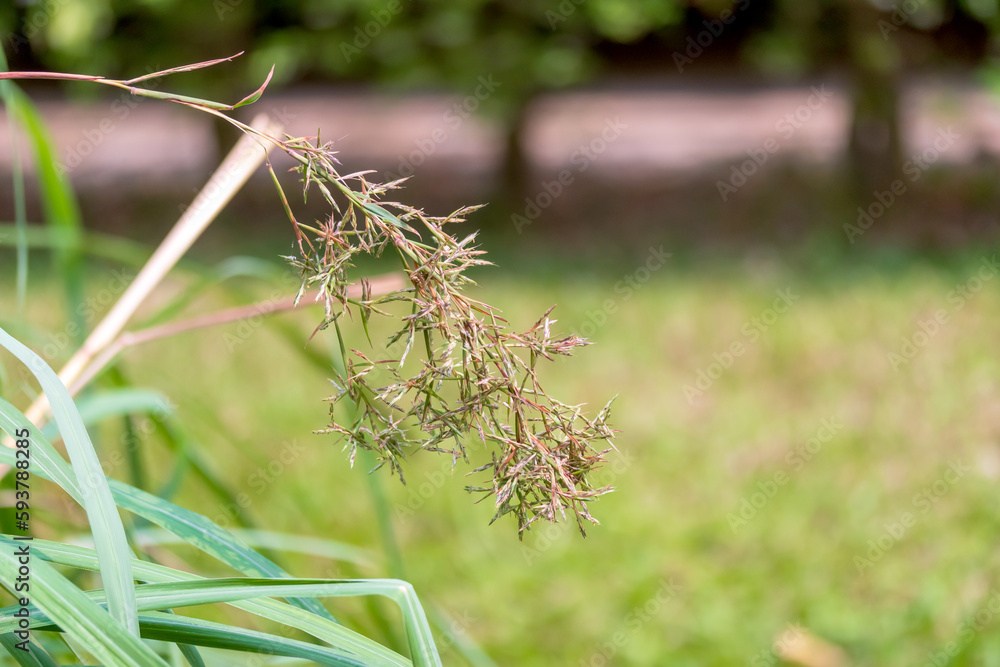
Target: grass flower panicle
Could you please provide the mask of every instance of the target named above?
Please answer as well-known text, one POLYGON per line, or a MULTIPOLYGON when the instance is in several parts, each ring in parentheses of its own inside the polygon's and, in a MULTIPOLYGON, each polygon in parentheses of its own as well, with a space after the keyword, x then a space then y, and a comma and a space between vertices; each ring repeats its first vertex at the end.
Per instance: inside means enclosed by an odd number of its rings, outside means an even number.
POLYGON ((330 398, 332 421, 322 432, 344 436, 352 465, 358 448, 370 449, 403 480, 403 459, 419 449, 452 454, 453 464, 468 459, 465 441, 475 437, 492 448, 491 462, 472 472, 492 472, 491 484, 466 488, 495 500, 495 520, 511 513, 517 519, 520 535, 539 519, 558 521, 570 510, 583 534, 586 520, 595 523, 587 504, 612 488, 593 486, 590 475, 613 447, 609 404, 589 419, 579 406, 563 404, 544 391, 536 372, 538 361, 568 354, 588 343, 584 338, 554 335, 550 309, 527 331, 515 332, 494 306, 472 299, 463 290, 473 284, 466 271, 487 264, 471 233, 460 240, 445 229, 462 221, 479 206, 464 207, 445 217, 432 217, 420 210, 385 198, 407 179, 380 184, 370 181, 371 170, 341 175, 333 144, 314 137, 273 136, 226 114, 261 98, 269 80, 234 106, 135 86, 142 81, 219 64, 231 57, 151 73, 128 81, 73 74, 20 72, 0 73, 0 79, 39 78, 85 81, 122 88, 136 95, 178 103, 222 118, 267 148, 278 147, 295 160, 305 199, 314 187, 332 209, 329 218, 310 225, 297 220, 269 158, 264 160, 295 234, 299 254, 286 258, 302 275, 296 301, 311 293, 325 306, 324 319, 316 329, 336 328, 343 368, 335 369, 337 393, 330 398), (360 351, 348 349, 340 328, 341 315, 356 310, 367 335, 372 316, 393 316, 386 308, 395 303, 410 304, 386 347, 406 342, 399 359, 373 361, 360 351), (352 294, 347 276, 358 254, 380 256, 387 251, 397 257, 410 285, 374 296, 369 281, 361 279, 361 295, 352 294), (336 421, 334 407, 345 400, 354 404, 354 418, 349 424, 336 421), (392 381, 381 386, 374 371, 381 365, 392 381), (415 347, 422 358, 405 365, 415 347))

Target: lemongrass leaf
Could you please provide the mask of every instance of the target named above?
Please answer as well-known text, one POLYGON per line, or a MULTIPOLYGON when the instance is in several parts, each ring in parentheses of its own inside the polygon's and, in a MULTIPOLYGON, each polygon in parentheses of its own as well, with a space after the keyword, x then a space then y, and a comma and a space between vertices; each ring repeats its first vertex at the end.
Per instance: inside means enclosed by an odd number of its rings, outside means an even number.
MULTIPOLYGON (((128 631, 91 598, 53 568, 42 560, 32 559, 30 563, 31 570, 30 593, 32 603, 49 619, 65 631, 72 634, 84 648, 106 664, 142 667, 167 667, 167 663, 160 658, 134 634, 128 631)), ((2 549, 0 553, 0 581, 13 592, 21 565, 14 549, 2 549)), ((0 620, 7 633, 19 629, 19 619, 10 617, 14 620, 0 620)))
MULTIPOLYGON (((267 598, 233 601, 228 604, 273 621, 279 622, 306 633, 333 646, 337 646, 365 658, 372 666, 405 667, 410 663, 394 652, 369 639, 326 618, 287 603, 267 598)), ((82 569, 93 570, 97 568, 96 552, 92 549, 80 546, 51 542, 35 538, 33 548, 41 558, 58 564, 82 569)), ((135 559, 132 566, 138 580, 155 583, 202 581, 203 577, 174 569, 161 565, 135 559)), ((8 537, 0 535, 0 542, 6 546, 16 544, 8 537)))
POLYGON ((274 68, 273 64, 263 84, 254 92, 232 106, 233 109, 251 104, 256 101, 262 96, 273 75, 275 67, 274 68))
MULTIPOLYGON (((131 551, 128 545, 123 525, 96 452, 74 402, 54 371, 34 352, 0 329, 0 344, 13 354, 32 371, 48 398, 68 452, 100 559, 102 580, 108 593, 110 614, 121 626, 133 635, 138 636, 138 622, 134 596, 134 584, 131 573, 131 551)), ((30 429, 34 436, 38 429, 30 429)))

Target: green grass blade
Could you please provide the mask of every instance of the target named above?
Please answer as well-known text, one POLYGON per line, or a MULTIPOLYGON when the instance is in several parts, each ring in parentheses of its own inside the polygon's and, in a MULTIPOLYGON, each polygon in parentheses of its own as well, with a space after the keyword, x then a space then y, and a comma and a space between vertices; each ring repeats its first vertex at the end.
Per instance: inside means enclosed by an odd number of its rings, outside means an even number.
MULTIPOLYGON (((230 532, 204 516, 180 507, 168 501, 115 480, 110 480, 112 492, 119 505, 152 523, 171 532, 190 544, 209 554, 236 570, 250 576, 290 577, 290 575, 269 559, 253 550, 230 532)), ((333 620, 332 616, 324 606, 314 599, 293 599, 291 603, 333 620)))
POLYGON ((355 657, 337 650, 275 635, 193 618, 150 611, 140 617, 140 627, 144 638, 211 648, 234 650, 246 653, 273 655, 311 660, 321 665, 329 665, 333 667, 365 667, 366 663, 355 657))
MULTIPOLYGON (((152 420, 158 433, 163 437, 164 443, 170 451, 175 461, 174 470, 170 478, 159 491, 157 495, 169 500, 178 489, 183 480, 183 469, 190 468, 211 493, 215 495, 223 506, 238 505, 238 493, 230 488, 225 481, 213 471, 212 467, 201 453, 205 449, 188 434, 177 419, 172 417, 162 418, 158 415, 153 415, 152 420)), ((246 525, 248 521, 247 517, 241 513, 234 520, 242 525, 246 525)))
POLYGON ((98 393, 94 393, 82 398, 77 401, 78 408, 86 423, 96 424, 106 419, 133 414, 155 414, 168 415, 173 413, 171 402, 164 394, 154 390, 131 388, 106 389, 98 393))
MULTIPOLYGON (((299 535, 252 529, 228 529, 232 533, 252 548, 299 553, 351 563, 364 567, 372 567, 376 554, 368 550, 338 541, 299 535)), ((182 540, 169 532, 160 530, 144 530, 135 532, 135 538, 141 545, 152 544, 161 545, 175 543, 182 540)))
MULTIPOLYGON (((263 598, 255 600, 233 601, 231 605, 270 620, 295 628, 331 645, 337 646, 360 656, 373 666, 406 667, 410 665, 409 661, 375 642, 328 619, 278 600, 263 598)), ((40 558, 62 565, 81 569, 96 570, 98 563, 95 550, 89 548, 36 539, 32 542, 34 551, 40 558)), ((136 578, 142 581, 156 583, 200 581, 202 577, 154 563, 133 559, 133 567, 136 578)), ((0 542, 8 549, 16 543, 8 537, 0 536, 0 542)))
POLYGON ((195 281, 189 285, 176 297, 150 316, 136 322, 135 329, 142 329, 164 323, 174 318, 210 288, 214 288, 235 278, 243 277, 260 279, 275 282, 279 276, 280 267, 274 263, 257 258, 240 256, 233 256, 213 267, 204 269, 195 281))
MULTIPOLYGON (((141 444, 139 433, 135 425, 135 421, 132 415, 126 415, 121 418, 123 431, 122 436, 125 447, 125 455, 130 483, 137 488, 145 490, 149 488, 144 462, 144 449, 141 444)), ((181 458, 185 462, 187 458, 181 458)))
POLYGON ((407 582, 396 580, 396 587, 388 588, 382 594, 392 599, 399 605, 406 623, 407 635, 412 658, 415 665, 419 667, 443 667, 441 662, 426 615, 411 585, 407 582))
MULTIPOLYGON (((405 562, 395 534, 389 502, 380 476, 369 472, 365 477, 369 494, 376 517, 389 576, 399 579, 406 579, 405 562)), ((373 599, 368 609, 376 621, 393 640, 398 641, 393 626, 381 605, 373 599)), ((372 471, 378 462, 375 453, 366 448, 357 453, 365 470, 372 471)))
MULTIPOLYGON (((188 543, 215 557, 239 572, 252 576, 289 577, 288 573, 263 556, 244 544, 228 531, 222 528, 208 518, 116 480, 108 480, 115 498, 122 507, 173 533, 188 543)), ((317 614, 329 616, 329 612, 316 600, 291 601, 317 614)))
POLYGON ((273 76, 275 67, 273 64, 264 82, 258 89, 235 104, 231 107, 234 109, 251 104, 257 101, 262 95, 273 76))
MULTIPOLYGON (((388 563, 390 576, 401 579, 405 578, 405 563, 395 534, 389 502, 380 477, 374 474, 367 474, 366 478, 370 496, 378 524, 384 552, 388 563)), ((363 464, 367 470, 372 470, 378 462, 375 453, 369 450, 362 450, 359 454, 363 464)))
MULTIPOLYGON (((275 635, 194 618, 159 612, 149 612, 140 616, 140 629, 144 639, 163 641, 181 645, 194 646, 309 660, 317 664, 333 667, 368 667, 356 657, 337 650, 275 635)), ((37 616, 35 629, 39 631, 59 631, 59 627, 48 623, 46 619, 37 616)))
POLYGON ((216 579, 182 584, 153 584, 137 587, 138 603, 141 609, 167 608, 264 597, 350 597, 376 595, 388 597, 401 608, 415 667, 437 667, 441 665, 426 616, 412 588, 407 582, 391 579, 378 580, 270 579, 216 579))
MULTIPOLYGON (((167 415, 172 413, 171 402, 161 393, 150 390, 130 388, 126 389, 108 389, 76 399, 77 408, 85 425, 93 427, 106 419, 137 414, 158 414, 167 415)), ((42 431, 50 440, 56 433, 55 427, 51 423, 42 431)))
MULTIPOLYGON (((86 594, 42 560, 32 558, 30 588, 31 602, 49 618, 105 664, 117 666, 166 667, 167 663, 161 659, 135 635, 129 632, 86 594)), ((13 590, 18 576, 20 564, 12 549, 6 548, 0 551, 0 579, 9 590, 13 590)), ((7 632, 15 631, 17 624, 8 621, 4 623, 7 632)))
MULTIPOLYGON (((111 480, 109 484, 112 496, 119 506, 169 531, 236 570, 252 576, 266 576, 287 577, 287 573, 268 559, 249 548, 227 531, 207 518, 120 482, 111 480)), ((34 463, 33 474, 54 481, 82 505, 82 492, 71 470, 51 445, 26 419, 14 406, 0 398, 0 428, 13 437, 17 429, 27 427, 33 431, 32 456, 34 463)), ((301 607, 332 620, 328 610, 315 600, 292 601, 301 607)), ((0 462, 12 465, 16 463, 14 451, 0 446, 0 462)))
POLYGON ((200 98, 154 90, 131 87, 129 89, 133 95, 186 104, 206 107, 206 108, 224 111, 234 109, 233 105, 228 105, 200 98))
POLYGON ((428 610, 428 614, 432 624, 440 633, 449 633, 455 650, 473 667, 499 667, 478 643, 467 634, 462 632, 453 632, 456 622, 444 609, 437 605, 432 604, 428 610))
MULTIPOLYGON (((101 563, 100 571, 104 587, 108 591, 109 609, 112 616, 125 629, 138 637, 138 621, 134 597, 134 584, 131 573, 132 553, 128 545, 124 528, 98 457, 75 404, 56 374, 40 357, 0 328, 0 344, 12 353, 31 370, 40 383, 48 398, 67 449, 75 476, 81 490, 83 502, 101 563)), ((32 428, 32 435, 38 431, 32 428)))
MULTIPOLYGON (((124 265, 139 268, 144 265, 153 252, 147 245, 125 238, 85 230, 80 241, 80 251, 91 256, 114 261, 124 265)), ((48 249, 60 251, 73 248, 73 239, 69 239, 50 228, 35 224, 27 226, 24 231, 25 241, 29 248, 48 249)), ((10 223, 0 223, 0 246, 16 246, 17 226, 10 223)), ((179 267, 189 269, 194 265, 189 259, 178 263, 179 267)))
POLYGON ((76 322, 81 338, 85 331, 83 311, 79 306, 83 303, 83 267, 81 250, 82 222, 78 204, 66 177, 61 171, 54 147, 39 113, 27 97, 18 88, 11 88, 10 109, 31 142, 41 194, 45 219, 55 232, 65 238, 65 245, 56 252, 57 264, 64 283, 69 311, 69 319, 76 322))
POLYGON ((359 202, 362 208, 369 214, 386 221, 401 229, 413 232, 413 228, 380 206, 376 204, 368 202, 359 202))
MULTIPOLYGON (((33 424, 14 406, 0 397, 0 429, 14 439, 18 430, 28 429, 32 433, 31 450, 32 474, 52 481, 69 494, 78 504, 83 505, 82 493, 71 468, 33 424)), ((12 466, 17 465, 14 450, 0 446, 0 462, 12 466)))
MULTIPOLYGON (((163 394, 154 391, 128 387, 119 387, 86 394, 75 402, 85 423, 89 428, 111 418, 120 418, 123 423, 124 432, 122 442, 124 446, 115 451, 105 453, 117 458, 111 472, 124 458, 129 474, 129 478, 133 485, 143 489, 147 488, 143 457, 144 449, 135 428, 134 415, 143 414, 160 417, 170 415, 173 411, 171 403, 163 394)), ((116 369, 112 367, 108 371, 117 381, 121 380, 116 369)), ((51 422, 43 431, 50 438, 53 434, 51 422)))
MULTIPOLYGON (((14 119, 17 115, 11 112, 15 103, 13 99, 15 84, 9 81, 1 81, 0 86, 0 95, 8 112, 8 127, 10 140, 15 217, 17 253, 17 262, 16 285, 18 312, 22 313, 25 305, 28 269, 28 247, 26 233, 27 223, 22 159, 18 139, 14 130, 14 119)), ((0 48, 0 70, 7 71, 8 65, 5 56, 0 48)))
MULTIPOLYGON (((121 507, 169 531, 236 570, 251 576, 288 577, 288 573, 260 554, 251 549, 230 533, 207 518, 150 494, 115 480, 108 480, 111 497, 121 507)), ((57 483, 83 506, 83 493, 76 476, 42 434, 12 405, 0 398, 0 428, 13 437, 18 428, 29 427, 32 433, 32 456, 36 465, 33 473, 57 483)), ((293 601, 293 603, 332 620, 333 618, 323 605, 312 599, 293 601)), ((16 462, 13 450, 0 446, 0 461, 13 466, 16 462)), ((1 328, 0 344, 5 338, 12 340, 1 328)))
POLYGON ((22 650, 16 646, 20 641, 17 637, 12 634, 4 634, 0 636, 0 644, 14 659, 17 663, 23 667, 58 667, 58 665, 36 642, 29 642, 27 646, 27 651, 22 650))
MULTIPOLYGON (((177 583, 147 584, 136 587, 136 599, 139 610, 152 611, 223 602, 240 601, 263 597, 352 597, 372 595, 384 596, 394 601, 401 609, 415 667, 440 667, 441 664, 425 614, 412 588, 407 582, 393 579, 347 580, 313 579, 269 579, 230 578, 226 579, 207 579, 177 583)), ((9 631, 17 625, 17 619, 0 617, 0 633, 9 631)), ((93 591, 86 594, 94 601, 104 601, 103 591, 93 591)), ((9 614, 12 609, 8 608, 1 612, 9 614)))
MULTIPOLYGON (((186 644, 178 644, 177 647, 185 659, 191 667, 207 667, 207 666, 200 654, 200 652, 193 646, 186 644)), ((142 633, 142 618, 140 618, 140 630, 142 633)))

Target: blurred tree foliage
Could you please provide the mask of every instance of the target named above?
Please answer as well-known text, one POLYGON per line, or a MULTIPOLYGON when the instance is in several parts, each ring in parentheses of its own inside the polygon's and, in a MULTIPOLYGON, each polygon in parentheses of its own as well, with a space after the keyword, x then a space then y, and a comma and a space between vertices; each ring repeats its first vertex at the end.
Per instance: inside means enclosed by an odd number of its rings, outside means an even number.
POLYGON ((660 74, 687 82, 706 74, 754 73, 765 78, 796 78, 833 72, 845 74, 855 90, 855 116, 851 131, 851 163, 863 189, 878 183, 899 166, 899 78, 908 70, 987 62, 1000 25, 997 0, 475 0, 119 0, 39 0, 0 7, 5 48, 15 68, 38 67, 125 77, 151 70, 248 50, 248 55, 234 64, 185 75, 186 93, 233 97, 258 84, 272 64, 277 64, 274 84, 331 81, 375 82, 405 87, 444 87, 463 95, 474 94, 482 76, 498 83, 478 107, 501 118, 509 130, 505 184, 515 193, 524 174, 521 138, 527 107, 537 93, 585 82, 610 64, 627 69, 641 50, 648 74, 660 74), (699 53, 688 62, 678 63, 677 54, 699 53))
POLYGON ((994 68, 992 57, 1000 37, 1000 2, 991 0, 774 0, 770 17, 763 30, 753 35, 742 48, 746 60, 760 71, 772 76, 796 76, 831 68, 845 75, 853 94, 853 112, 848 145, 848 159, 857 197, 869 199, 874 188, 883 188, 898 176, 902 160, 900 82, 906 73, 944 74, 958 67, 981 66, 987 72, 994 68))
MULTIPOLYGON (((15 9, 7 6, 0 17, 5 22, 6 45, 16 61, 24 45, 47 66, 78 70, 101 70, 111 76, 126 74, 158 58, 178 62, 219 56, 227 49, 251 51, 244 73, 252 80, 262 79, 272 64, 277 64, 275 83, 320 79, 378 81, 409 85, 446 85, 461 90, 489 72, 505 82, 499 105, 509 105, 527 92, 578 83, 594 72, 593 45, 602 40, 631 43, 661 28, 678 23, 683 7, 673 0, 563 0, 556 2, 477 0, 208 0, 196 3, 173 0, 39 0, 15 9)), ((231 73, 210 72, 223 85, 231 73)))
POLYGON ((408 87, 446 87, 464 95, 474 94, 482 76, 498 83, 478 107, 501 118, 508 129, 508 157, 504 180, 511 191, 524 172, 520 138, 528 102, 540 91, 572 85, 592 77, 600 63, 593 46, 602 41, 633 42, 680 20, 683 7, 672 0, 560 0, 552 3, 529 0, 214 0, 194 3, 177 0, 43 0, 0 15, 11 35, 5 44, 15 67, 38 64, 48 68, 126 77, 139 72, 248 50, 248 57, 236 65, 193 73, 187 80, 191 94, 233 95, 262 80, 272 64, 277 64, 274 84, 335 80, 384 83, 408 87))

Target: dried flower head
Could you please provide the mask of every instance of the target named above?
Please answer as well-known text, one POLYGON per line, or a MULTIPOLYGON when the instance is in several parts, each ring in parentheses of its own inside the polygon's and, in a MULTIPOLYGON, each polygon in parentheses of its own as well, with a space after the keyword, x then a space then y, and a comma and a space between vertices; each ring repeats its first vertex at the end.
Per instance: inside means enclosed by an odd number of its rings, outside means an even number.
POLYGON ((368 171, 340 176, 332 144, 309 138, 272 137, 225 113, 259 100, 270 80, 273 69, 261 87, 235 104, 224 104, 135 86, 149 79, 214 66, 231 60, 239 54, 120 80, 97 76, 39 72, 0 72, 0 79, 52 79, 87 81, 128 90, 131 94, 169 101, 215 115, 265 144, 278 146, 297 162, 305 196, 315 187, 333 210, 329 218, 311 226, 297 221, 270 162, 266 163, 297 238, 299 255, 287 258, 301 272, 302 282, 297 298, 314 289, 325 306, 325 317, 318 329, 335 326, 343 362, 331 402, 352 401, 356 416, 350 425, 334 422, 322 431, 344 436, 352 464, 358 447, 372 450, 403 479, 402 461, 410 453, 419 449, 451 453, 454 465, 459 458, 468 460, 465 441, 475 438, 492 447, 492 462, 472 472, 492 471, 492 484, 467 488, 494 498, 497 518, 513 513, 519 524, 519 535, 540 517, 554 522, 572 510, 582 533, 585 519, 595 523, 586 503, 612 489, 592 486, 590 475, 612 448, 613 431, 608 425, 610 402, 591 420, 576 406, 565 405, 544 392, 535 371, 538 361, 569 353, 588 342, 576 336, 553 337, 550 309, 527 332, 510 331, 497 308, 467 297, 462 290, 472 282, 465 273, 471 267, 487 265, 471 234, 460 241, 445 231, 447 224, 459 223, 478 207, 465 207, 446 217, 434 217, 400 203, 381 200, 406 179, 380 184, 367 181, 368 171), (410 311, 388 343, 406 342, 399 359, 373 361, 356 349, 348 352, 338 324, 342 315, 356 309, 366 330, 373 314, 388 315, 379 307, 392 302, 410 303, 410 311), (369 284, 362 279, 361 298, 350 298, 346 274, 359 252, 379 256, 386 251, 397 255, 411 286, 373 299, 369 284), (404 373, 404 365, 416 342, 422 350, 416 373, 404 373), (380 365, 388 369, 392 382, 382 387, 371 384, 372 372, 380 365))
POLYGON ((304 188, 317 187, 334 211, 328 220, 311 226, 298 223, 281 194, 299 241, 300 256, 287 258, 302 274, 300 296, 318 287, 327 312, 321 328, 334 325, 342 349, 344 371, 334 380, 339 392, 330 399, 333 405, 346 400, 354 404, 356 416, 351 424, 334 422, 322 431, 344 436, 352 463, 358 447, 371 449, 403 479, 402 459, 417 449, 445 452, 467 461, 466 441, 476 438, 493 447, 491 462, 473 472, 491 471, 492 483, 467 489, 494 498, 497 518, 512 513, 518 520, 520 534, 539 518, 555 521, 572 511, 582 532, 585 520, 595 522, 586 503, 612 489, 593 487, 589 476, 610 449, 613 432, 607 423, 611 404, 589 420, 578 406, 565 405, 546 393, 535 371, 540 360, 569 354, 589 342, 576 336, 558 337, 552 331, 551 307, 527 332, 511 331, 497 308, 468 297, 462 290, 472 283, 466 269, 489 264, 475 244, 475 233, 460 240, 445 231, 447 225, 460 223, 478 207, 465 207, 445 217, 433 217, 401 203, 382 201, 380 197, 402 183, 375 184, 368 180, 369 171, 340 176, 332 145, 287 137, 283 147, 296 158, 304 188), (358 350, 347 350, 339 328, 340 317, 355 308, 366 329, 372 315, 388 315, 380 306, 401 301, 409 304, 409 313, 387 343, 406 342, 399 359, 373 361, 358 350), (381 254, 387 250, 397 255, 411 287, 372 299, 364 283, 361 299, 349 299, 347 274, 357 253, 381 254), (420 358, 417 370, 406 374, 404 366, 416 346, 420 358), (386 370, 391 381, 384 385, 376 381, 386 370))

